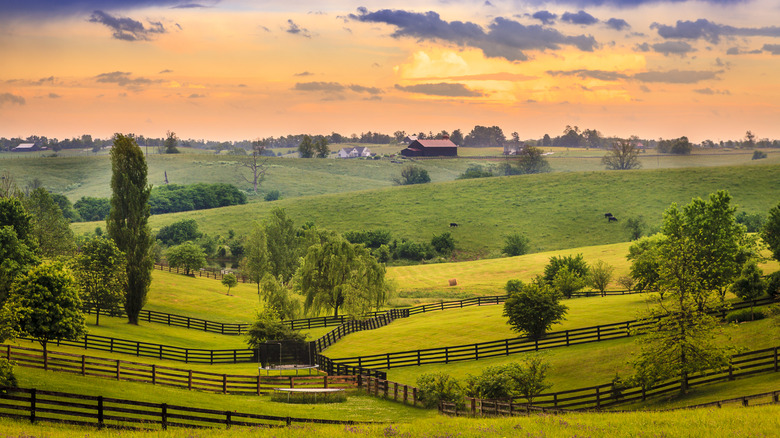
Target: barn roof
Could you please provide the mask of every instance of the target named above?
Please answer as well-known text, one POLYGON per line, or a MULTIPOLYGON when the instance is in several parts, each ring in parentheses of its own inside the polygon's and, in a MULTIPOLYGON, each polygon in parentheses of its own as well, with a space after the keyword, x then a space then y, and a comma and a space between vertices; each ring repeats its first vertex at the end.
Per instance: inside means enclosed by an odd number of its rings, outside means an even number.
POLYGON ((444 139, 438 140, 435 139, 431 140, 415 140, 423 146, 427 148, 436 147, 456 147, 458 146, 448 139, 444 139))
POLYGON ((19 144, 15 149, 31 149, 35 147, 35 144, 33 143, 21 143, 23 144, 19 144))

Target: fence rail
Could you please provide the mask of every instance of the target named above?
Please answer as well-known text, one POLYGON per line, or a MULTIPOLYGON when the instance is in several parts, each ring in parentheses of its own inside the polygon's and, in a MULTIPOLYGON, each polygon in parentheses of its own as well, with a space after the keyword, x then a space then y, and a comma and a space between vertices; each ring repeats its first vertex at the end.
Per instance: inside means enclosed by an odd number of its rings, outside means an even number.
POLYGON ((153 425, 165 430, 169 427, 210 428, 219 426, 282 427, 297 423, 340 424, 365 424, 373 422, 363 422, 308 418, 302 418, 274 416, 181 406, 164 403, 154 403, 97 396, 22 388, 0 387, 0 416, 32 421, 58 422, 102 428, 141 429, 150 429, 153 425))
MULTIPOLYGON (((649 326, 652 322, 645 320, 632 320, 621 322, 548 333, 543 339, 533 340, 526 337, 512 338, 486 342, 417 350, 413 350, 331 359, 334 364, 383 369, 430 364, 447 364, 453 362, 474 360, 540 350, 629 337, 636 331, 649 326)), ((740 309, 777 302, 771 297, 757 300, 738 302, 733 305, 731 309, 740 309)), ((724 316, 726 312, 718 312, 724 316)))
MULTIPOLYGON (((239 272, 232 272, 234 271, 225 272, 225 270, 208 267, 204 267, 197 270, 190 270, 190 272, 193 276, 211 278, 222 280, 227 272, 234 274, 239 282, 246 283, 252 283, 252 280, 248 277, 239 272)), ((180 274, 184 274, 186 273, 185 269, 177 267, 171 267, 170 265, 159 263, 154 263, 154 269, 164 271, 180 274)))

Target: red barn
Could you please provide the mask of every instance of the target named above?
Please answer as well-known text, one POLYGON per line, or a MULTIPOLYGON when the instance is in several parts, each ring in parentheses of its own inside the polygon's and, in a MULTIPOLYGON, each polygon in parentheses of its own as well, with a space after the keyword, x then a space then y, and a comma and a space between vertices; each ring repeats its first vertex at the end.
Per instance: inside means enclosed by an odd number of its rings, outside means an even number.
POLYGON ((409 157, 427 157, 448 156, 457 157, 457 148, 459 147, 447 138, 439 140, 414 140, 407 148, 402 150, 401 155, 409 157))

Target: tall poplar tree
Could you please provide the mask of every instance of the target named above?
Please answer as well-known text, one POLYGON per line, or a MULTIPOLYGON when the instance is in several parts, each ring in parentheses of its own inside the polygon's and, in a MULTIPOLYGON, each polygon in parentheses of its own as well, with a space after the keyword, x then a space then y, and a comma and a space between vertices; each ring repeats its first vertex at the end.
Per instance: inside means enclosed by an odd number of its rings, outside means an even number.
POLYGON ((153 267, 153 261, 150 251, 152 244, 151 232, 148 223, 150 208, 148 202, 152 186, 147 184, 147 167, 143 153, 133 137, 115 133, 111 155, 113 173, 111 183, 113 194, 111 200, 111 208, 107 221, 107 232, 127 258, 125 291, 126 295, 125 309, 128 316, 129 323, 137 325, 139 314, 145 304, 153 267))

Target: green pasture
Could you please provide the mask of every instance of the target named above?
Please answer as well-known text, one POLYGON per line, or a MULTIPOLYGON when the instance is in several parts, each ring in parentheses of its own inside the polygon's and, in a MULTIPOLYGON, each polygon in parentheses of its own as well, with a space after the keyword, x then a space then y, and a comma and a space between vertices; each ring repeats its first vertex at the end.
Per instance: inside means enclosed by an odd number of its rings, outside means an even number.
MULTIPOLYGON (((551 367, 547 380, 554 385, 550 391, 561 391, 608 383, 618 374, 626 378, 631 372, 630 360, 639 349, 632 337, 551 349, 541 352, 551 367)), ((518 355, 505 356, 446 364, 437 364, 387 369, 388 380, 413 385, 421 373, 444 372, 462 380, 469 374, 475 375, 480 374, 483 368, 494 365, 501 365, 517 360, 518 355)), ((767 319, 753 322, 725 326, 722 334, 718 337, 721 342, 747 350, 753 350, 772 347, 780 345, 780 329, 767 319)))
POLYGON ((535 437, 558 438, 584 437, 601 438, 628 437, 730 438, 775 436, 780 426, 780 405, 767 405, 747 408, 728 406, 721 409, 713 408, 659 412, 591 412, 560 415, 537 415, 507 418, 473 418, 434 416, 420 419, 401 416, 394 418, 391 424, 345 426, 341 425, 298 425, 289 428, 273 429, 249 429, 237 427, 229 429, 201 429, 195 430, 171 428, 166 431, 153 431, 149 432, 101 430, 93 428, 45 423, 33 424, 18 420, 0 419, 0 428, 10 437, 30 437, 69 438, 75 436, 102 438, 142 438, 153 437, 164 438, 269 437, 288 438, 305 436, 329 438, 336 437, 454 437, 471 438, 494 437, 535 437))

